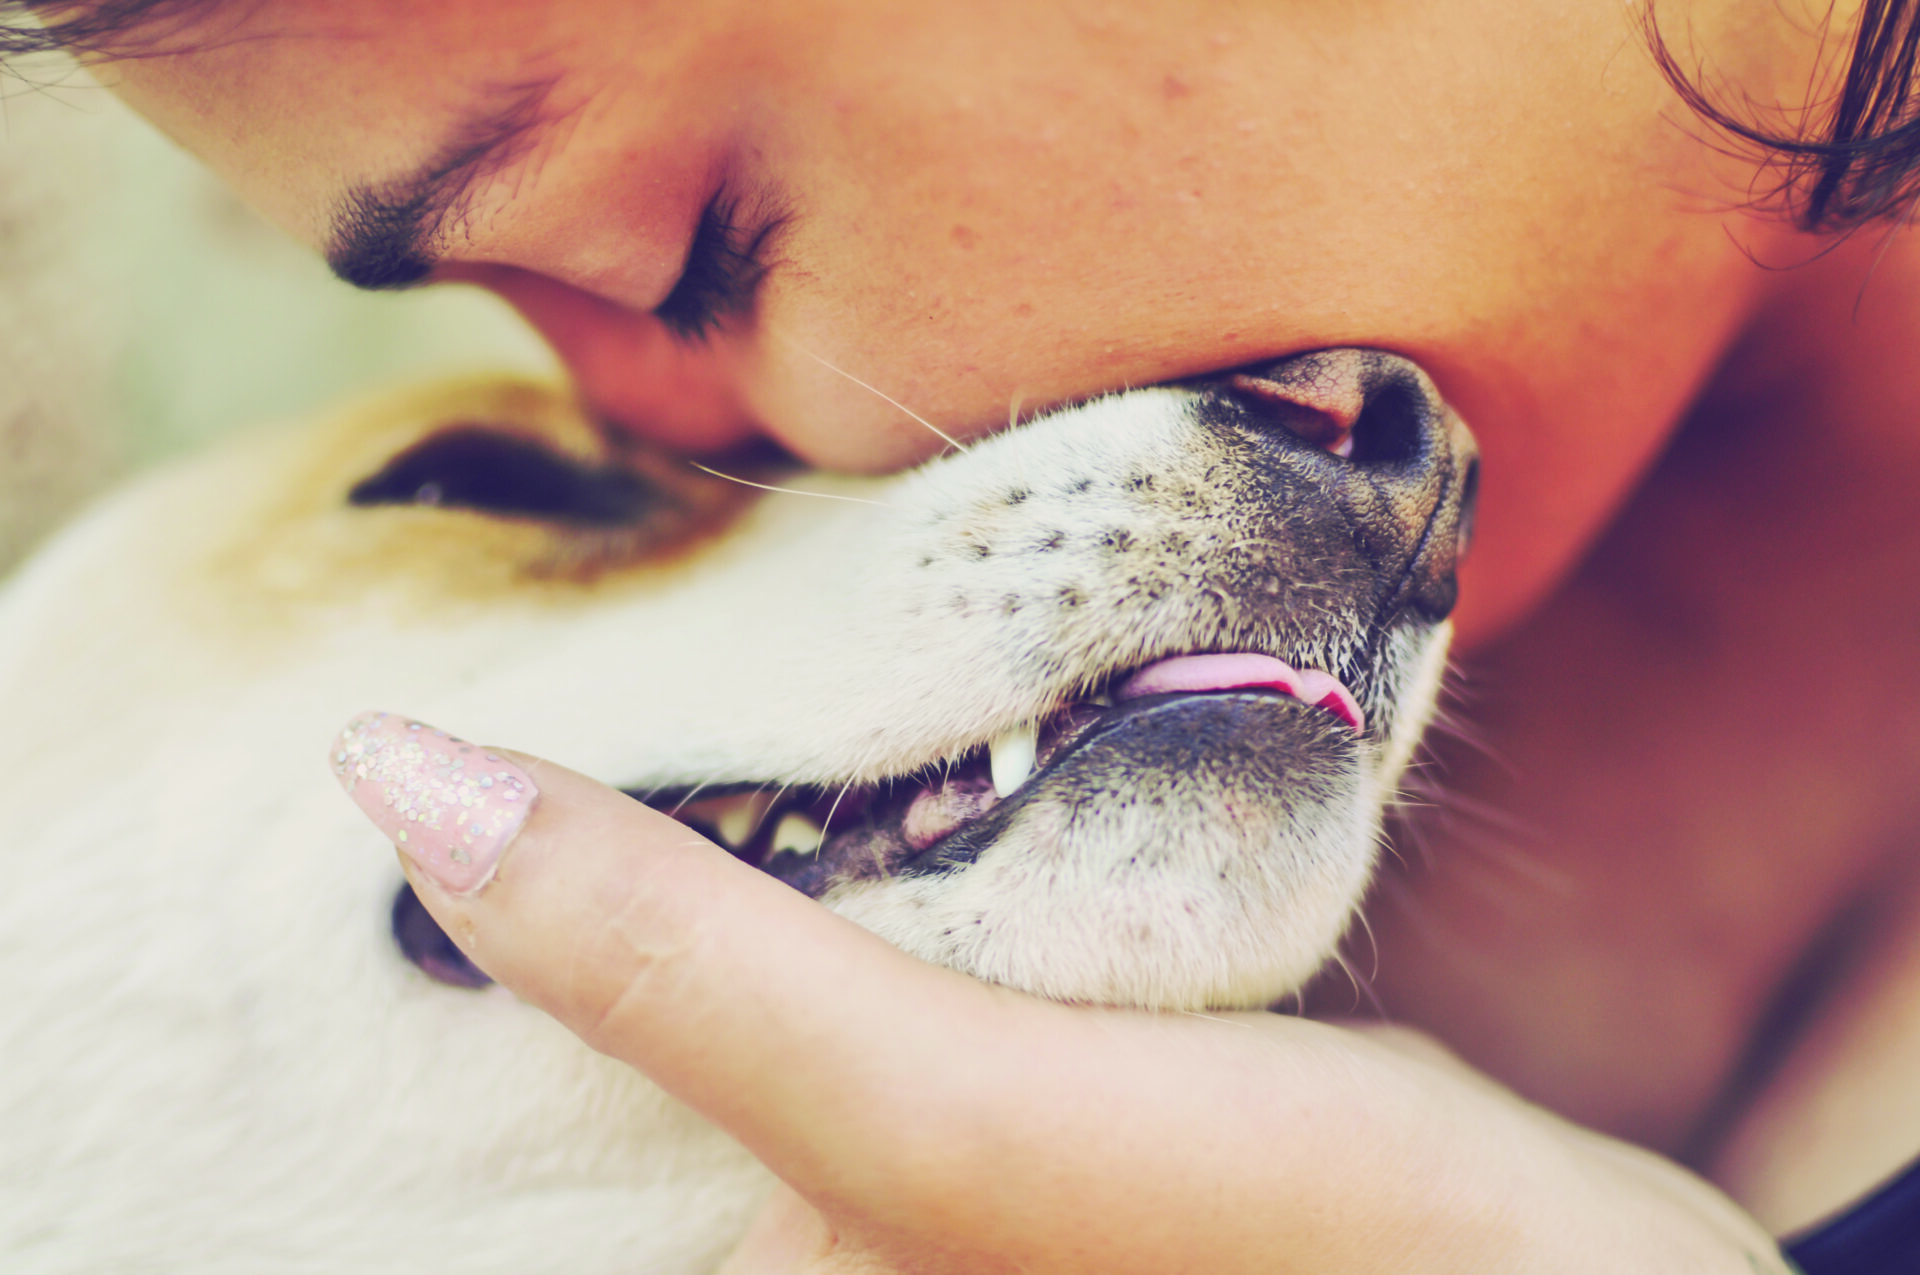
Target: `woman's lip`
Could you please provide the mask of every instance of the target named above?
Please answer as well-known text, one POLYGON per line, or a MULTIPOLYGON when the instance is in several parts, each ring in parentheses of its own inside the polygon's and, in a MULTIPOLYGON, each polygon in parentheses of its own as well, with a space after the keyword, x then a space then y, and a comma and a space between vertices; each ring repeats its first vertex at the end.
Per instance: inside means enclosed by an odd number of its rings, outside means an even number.
POLYGON ((1115 698, 1122 701, 1154 694, 1257 688, 1272 688, 1330 712, 1348 723, 1357 732, 1364 730, 1364 717, 1352 692, 1330 674, 1318 669, 1299 670, 1272 656, 1250 652, 1178 656, 1158 661, 1136 672, 1115 691, 1115 698))

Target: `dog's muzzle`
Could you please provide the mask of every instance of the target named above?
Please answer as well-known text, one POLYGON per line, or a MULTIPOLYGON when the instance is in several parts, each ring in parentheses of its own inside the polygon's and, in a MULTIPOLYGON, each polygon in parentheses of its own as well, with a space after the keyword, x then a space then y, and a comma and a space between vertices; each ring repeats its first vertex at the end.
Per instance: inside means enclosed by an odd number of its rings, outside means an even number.
MULTIPOLYGON (((983 734, 973 747, 879 782, 821 784, 751 783, 633 791, 748 861, 816 898, 870 883, 968 877, 996 851, 1066 863, 1076 857, 1128 866, 1074 876, 1120 880, 1142 864, 1168 863, 1170 877, 1205 859, 1208 888, 1275 895, 1304 891, 1268 862, 1344 839, 1358 865, 1325 890, 1340 923, 1370 864, 1379 811, 1431 703, 1433 663, 1457 597, 1456 571, 1469 538, 1479 463, 1471 435, 1416 365, 1383 351, 1335 350, 1302 355, 1179 386, 1180 456, 1161 471, 1115 475, 1097 509, 1083 481, 1047 495, 1047 517, 1065 525, 1111 525, 1118 500, 1138 516, 1108 531, 1100 553, 1082 553, 1097 584, 1061 594, 1058 635, 1033 642, 1066 669, 1067 690, 1030 726, 983 734), (1106 627, 1087 628, 1087 605, 1097 607, 1106 627)), ((995 547, 1029 541, 1039 497, 981 525, 980 592, 1012 591, 1033 568, 995 547)), ((395 928, 415 962, 473 981, 418 925, 419 913, 401 901, 395 928)), ((922 954, 980 972, 975 962, 920 945, 922 954)), ((970 565, 948 568, 960 586, 974 581, 970 565)), ((1038 988, 1072 997, 1106 992, 1038 988)))

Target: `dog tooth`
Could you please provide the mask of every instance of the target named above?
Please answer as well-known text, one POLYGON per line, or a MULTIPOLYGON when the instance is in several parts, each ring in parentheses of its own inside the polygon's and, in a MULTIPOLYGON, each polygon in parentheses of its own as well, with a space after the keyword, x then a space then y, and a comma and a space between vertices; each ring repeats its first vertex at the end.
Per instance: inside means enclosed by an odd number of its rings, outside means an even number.
POLYGON ((716 814, 716 826, 722 837, 732 846, 745 846, 751 839, 773 804, 773 796, 764 792, 753 792, 727 801, 716 814))
POLYGON ((783 817, 775 828, 771 848, 773 854, 790 851, 803 855, 811 855, 818 851, 824 836, 822 828, 811 820, 797 813, 789 813, 783 817))
POLYGON ((991 742, 989 748, 990 773, 996 794, 1004 799, 1025 781, 1033 771, 1037 752, 1037 727, 1030 724, 1002 734, 991 742))

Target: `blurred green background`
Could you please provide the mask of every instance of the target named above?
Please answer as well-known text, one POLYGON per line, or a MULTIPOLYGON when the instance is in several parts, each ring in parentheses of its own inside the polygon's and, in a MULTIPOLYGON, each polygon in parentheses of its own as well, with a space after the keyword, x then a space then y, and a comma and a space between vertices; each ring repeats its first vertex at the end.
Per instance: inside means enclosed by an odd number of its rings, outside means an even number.
POLYGON ((50 65, 0 79, 0 574, 101 490, 146 466, 197 448, 236 428, 289 417, 356 391, 437 374, 506 367, 551 372, 555 365, 538 338, 501 303, 470 288, 435 288, 407 294, 360 294, 334 280, 318 258, 257 217, 179 150, 81 75, 50 65))

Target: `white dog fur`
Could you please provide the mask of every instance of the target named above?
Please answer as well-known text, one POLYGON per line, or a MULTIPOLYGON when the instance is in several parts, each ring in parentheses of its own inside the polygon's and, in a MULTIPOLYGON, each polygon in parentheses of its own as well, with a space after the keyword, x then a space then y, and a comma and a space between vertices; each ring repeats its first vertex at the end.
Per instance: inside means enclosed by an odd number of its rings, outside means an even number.
MULTIPOLYGON (((1332 670, 1373 659, 1365 737, 1347 732, 1335 778, 1278 795, 1224 837, 1217 816, 1170 837, 1129 790, 1095 804, 1068 855, 1036 815, 964 870, 841 881, 823 900, 915 953, 1059 998, 1166 1006, 1267 1004, 1307 978, 1335 946, 1367 881, 1381 814, 1431 705, 1443 660, 1445 624, 1420 621, 1383 633, 1328 600, 1285 615, 1287 557, 1261 533, 1268 491, 1232 469, 1193 389, 1142 390, 1057 414, 895 479, 782 479, 841 499, 764 496, 685 471, 650 470, 687 512, 664 531, 575 533, 524 520, 429 506, 352 507, 344 493, 445 422, 488 422, 596 464, 613 453, 562 395, 522 383, 482 382, 402 395, 287 433, 252 438, 128 489, 60 537, 0 595, 0 808, 7 810, 0 943, 0 1266, 17 1275, 81 1272, 694 1272, 708 1270, 738 1235, 768 1183, 762 1170, 726 1139, 496 986, 476 992, 436 984, 398 954, 387 926, 399 874, 389 847, 339 793, 322 754, 339 725, 364 707, 398 708, 465 736, 547 755, 621 786, 870 781, 940 764, 1160 657, 1194 650, 1257 649, 1332 670)), ((1470 445, 1455 425, 1445 437, 1455 487, 1470 445)), ((1342 732, 1322 713, 1300 729, 1342 732)))

